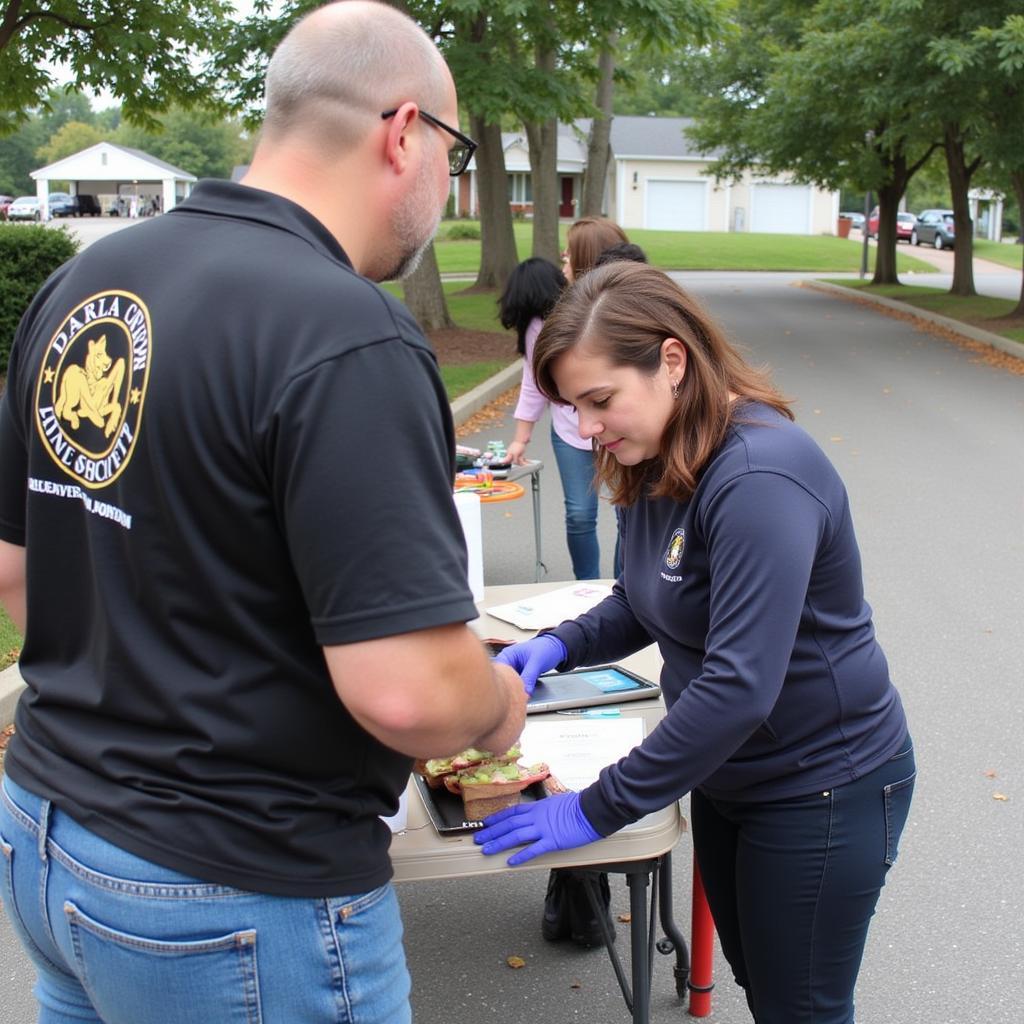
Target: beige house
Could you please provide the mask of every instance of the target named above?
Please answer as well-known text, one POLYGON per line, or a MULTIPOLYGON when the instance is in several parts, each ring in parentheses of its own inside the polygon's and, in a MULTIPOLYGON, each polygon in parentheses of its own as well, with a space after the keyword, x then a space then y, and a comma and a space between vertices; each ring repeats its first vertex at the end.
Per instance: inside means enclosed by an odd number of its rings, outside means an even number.
MULTIPOLYGON (((623 227, 662 230, 723 231, 805 234, 836 234, 840 193, 793 182, 789 175, 765 175, 747 171, 739 182, 717 184, 706 172, 712 157, 697 152, 685 133, 693 120, 684 118, 616 116, 611 124, 611 158, 605 190, 604 212, 623 227)), ((586 164, 586 142, 590 121, 582 118, 573 125, 559 125, 558 156, 561 202, 559 213, 562 218, 575 218, 586 164)), ((515 212, 529 215, 532 210, 529 157, 524 134, 503 134, 510 201, 515 212)), ((463 215, 477 215, 475 168, 473 164, 457 192, 457 208, 463 215)))

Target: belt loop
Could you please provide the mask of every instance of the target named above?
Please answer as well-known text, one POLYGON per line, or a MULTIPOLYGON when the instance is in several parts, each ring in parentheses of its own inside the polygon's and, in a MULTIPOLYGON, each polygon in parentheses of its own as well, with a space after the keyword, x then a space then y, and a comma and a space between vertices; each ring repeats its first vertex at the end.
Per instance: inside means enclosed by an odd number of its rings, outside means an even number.
POLYGON ((39 859, 45 862, 47 858, 46 850, 52 805, 51 801, 44 799, 41 804, 39 815, 39 825, 38 844, 37 848, 39 859))

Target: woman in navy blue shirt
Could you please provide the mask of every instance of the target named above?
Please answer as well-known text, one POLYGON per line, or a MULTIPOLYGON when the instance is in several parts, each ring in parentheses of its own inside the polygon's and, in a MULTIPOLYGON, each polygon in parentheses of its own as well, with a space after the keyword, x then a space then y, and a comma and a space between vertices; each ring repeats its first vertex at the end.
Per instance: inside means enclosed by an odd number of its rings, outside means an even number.
POLYGON ((577 408, 581 434, 595 441, 598 477, 622 509, 623 571, 610 597, 587 614, 501 653, 531 691, 542 671, 611 662, 656 642, 664 660, 661 682, 668 713, 647 739, 584 791, 510 809, 492 817, 475 837, 488 855, 529 843, 509 858, 510 865, 596 840, 689 793, 695 850, 722 946, 758 1024, 853 1024, 853 993, 869 922, 909 811, 916 769, 906 720, 863 595, 861 564, 844 484, 820 448, 799 426, 766 373, 746 364, 712 320, 666 274, 638 264, 615 264, 591 272, 568 291, 546 322, 536 345, 533 374, 546 396, 577 408))

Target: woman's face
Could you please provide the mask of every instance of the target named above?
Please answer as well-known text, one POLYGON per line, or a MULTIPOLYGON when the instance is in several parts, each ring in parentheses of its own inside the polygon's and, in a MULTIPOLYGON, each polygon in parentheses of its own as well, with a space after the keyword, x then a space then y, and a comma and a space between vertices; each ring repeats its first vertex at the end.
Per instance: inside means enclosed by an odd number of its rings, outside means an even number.
POLYGON ((574 276, 572 268, 568 244, 561 254, 561 266, 562 272, 565 277, 567 282, 571 284, 574 280, 574 276))
POLYGON ((678 340, 668 339, 663 344, 662 359, 656 372, 649 376, 632 366, 614 365, 603 353, 587 343, 580 343, 553 362, 552 375, 562 399, 572 404, 578 412, 580 435, 586 439, 594 439, 624 465, 636 465, 658 456, 662 436, 674 409, 673 385, 680 381, 685 371, 685 350, 678 340))

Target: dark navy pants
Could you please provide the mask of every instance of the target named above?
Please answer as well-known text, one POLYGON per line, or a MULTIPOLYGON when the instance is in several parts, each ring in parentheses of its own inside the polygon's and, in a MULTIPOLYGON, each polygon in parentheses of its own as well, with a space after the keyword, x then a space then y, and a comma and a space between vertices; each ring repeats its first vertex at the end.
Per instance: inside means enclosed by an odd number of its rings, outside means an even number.
POLYGON ((914 752, 909 738, 893 758, 859 780, 825 792, 773 802, 757 803, 712 799, 695 790, 690 796, 694 848, 722 947, 738 984, 744 989, 755 1024, 854 1024, 853 994, 870 921, 888 870, 897 857, 898 844, 910 807, 915 778, 914 752))

